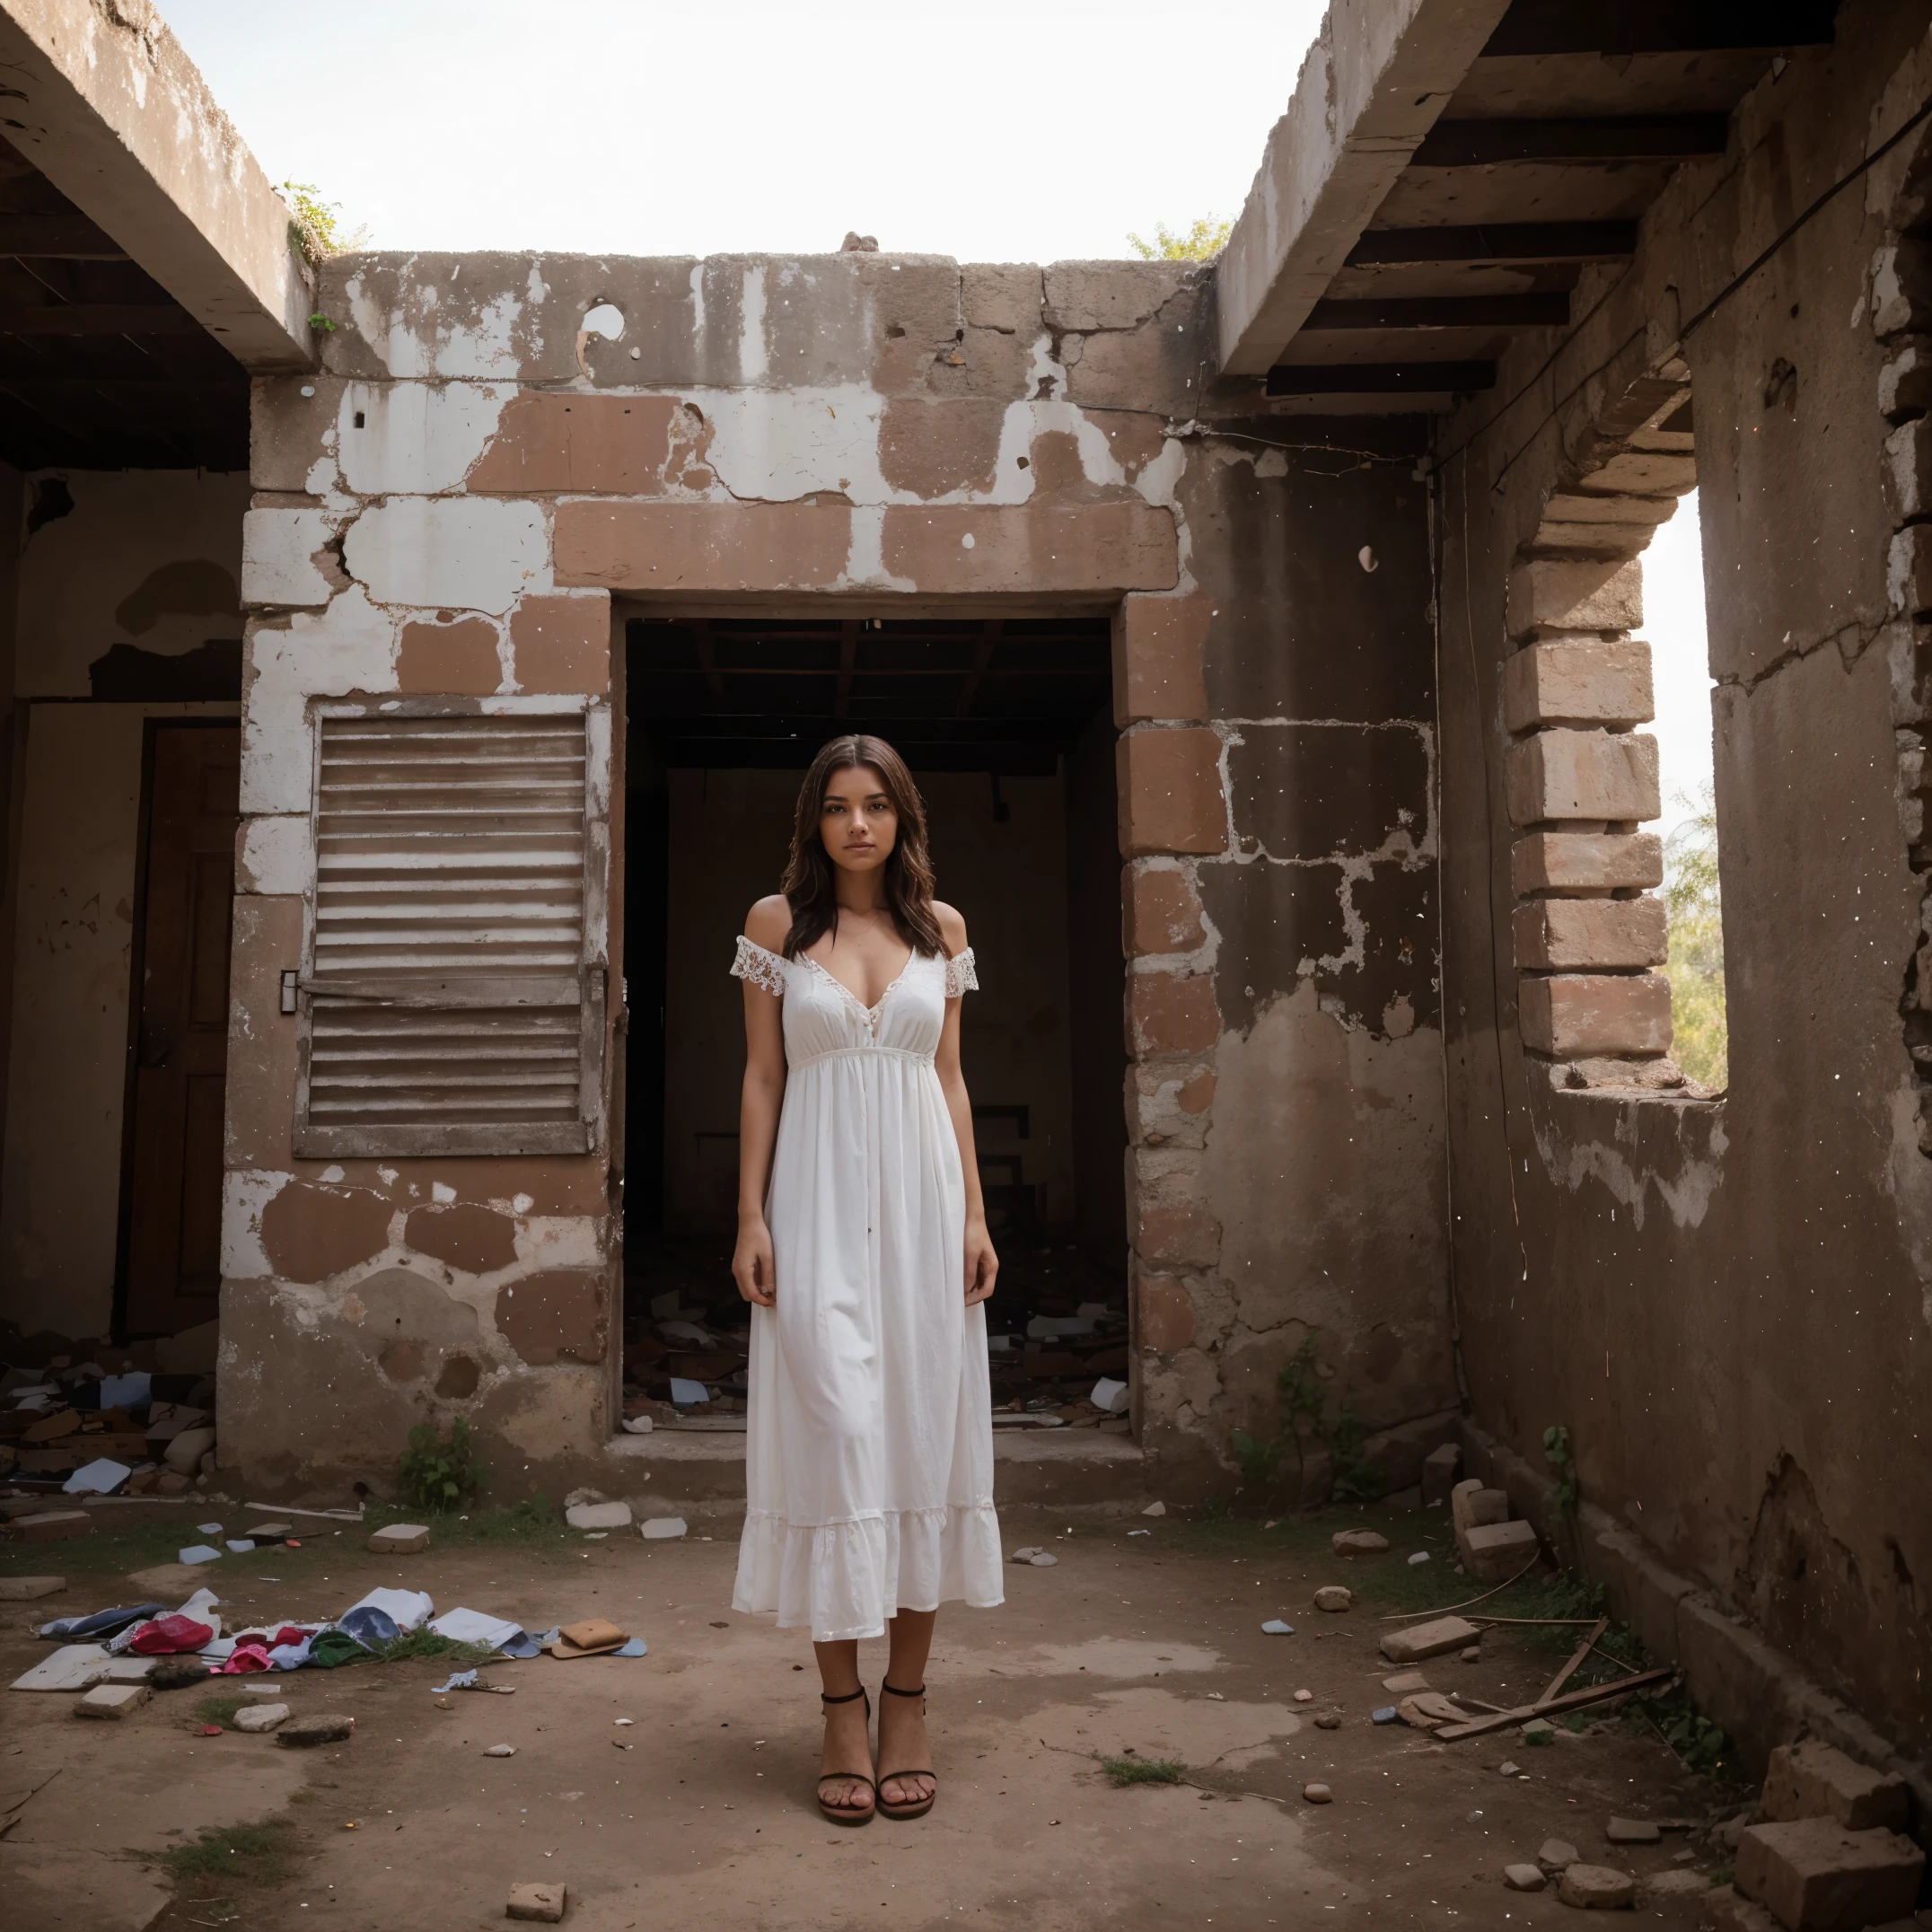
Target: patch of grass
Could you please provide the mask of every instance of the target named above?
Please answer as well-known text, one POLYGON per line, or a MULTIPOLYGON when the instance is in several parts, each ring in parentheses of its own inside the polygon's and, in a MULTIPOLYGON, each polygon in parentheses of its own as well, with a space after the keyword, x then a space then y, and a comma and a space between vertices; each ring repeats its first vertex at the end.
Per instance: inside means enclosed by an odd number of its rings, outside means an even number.
POLYGON ((204 1724, 220 1725, 224 1729, 233 1729, 234 1717, 240 1709, 259 1700, 246 1694, 220 1692, 204 1696, 198 1699, 195 1707, 195 1715, 204 1724))
POLYGON ((201 1831, 194 1843, 172 1848, 159 1855, 158 1861, 171 1873, 179 1887, 210 1882, 276 1884, 292 1875, 297 1851, 294 1825, 284 1819, 260 1824, 201 1831))
POLYGON ((443 1660, 468 1664, 481 1663, 495 1654, 491 1645, 457 1641, 425 1627, 405 1633, 377 1647, 375 1655, 382 1663, 398 1663, 422 1659, 443 1660))
MULTIPOLYGON (((436 1513, 431 1521, 432 1549, 508 1548, 533 1553, 575 1551, 582 1542, 581 1533, 568 1528, 559 1509, 547 1497, 537 1494, 504 1508, 473 1507, 462 1513, 436 1513)), ((364 1536, 388 1524, 422 1520, 422 1513, 397 1505, 373 1505, 364 1512, 364 1536)))
POLYGON ((1102 1768, 1115 1788, 1144 1784, 1175 1785, 1183 1782, 1187 1768, 1180 1760, 1144 1760, 1137 1757, 1102 1757, 1100 1761, 1102 1768))

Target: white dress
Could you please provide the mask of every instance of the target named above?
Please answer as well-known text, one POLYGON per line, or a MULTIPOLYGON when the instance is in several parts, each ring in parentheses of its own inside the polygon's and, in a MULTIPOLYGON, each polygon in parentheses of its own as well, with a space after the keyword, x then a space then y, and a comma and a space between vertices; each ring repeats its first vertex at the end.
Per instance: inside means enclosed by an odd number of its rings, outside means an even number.
POLYGON ((781 999, 788 1072, 766 1203, 775 1260, 776 1308, 751 1308, 747 1444, 748 1507, 733 1603, 741 1613, 777 1611, 779 1628, 809 1627, 814 1642, 877 1637, 899 1608, 928 1611, 949 1599, 988 1608, 1003 1602, 1002 1557, 993 1499, 992 1427, 983 1306, 964 1306, 964 1186, 957 1139, 934 1065, 948 1000, 977 985, 970 950, 953 960, 916 954, 871 1010, 815 962, 784 959, 740 937, 733 973, 781 999))

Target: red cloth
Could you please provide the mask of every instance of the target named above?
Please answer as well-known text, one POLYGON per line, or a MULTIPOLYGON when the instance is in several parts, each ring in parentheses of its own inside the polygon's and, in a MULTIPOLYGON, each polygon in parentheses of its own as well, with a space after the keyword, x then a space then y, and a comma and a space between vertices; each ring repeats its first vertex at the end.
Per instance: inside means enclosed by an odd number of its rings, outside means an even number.
POLYGON ((271 1666, 267 1647, 258 1642, 239 1646, 221 1667, 221 1674, 241 1674, 268 1670, 271 1666))
POLYGON ((160 1655, 198 1652, 213 1641, 213 1627, 178 1613, 170 1613, 145 1624, 136 1630, 128 1647, 138 1655, 160 1655))

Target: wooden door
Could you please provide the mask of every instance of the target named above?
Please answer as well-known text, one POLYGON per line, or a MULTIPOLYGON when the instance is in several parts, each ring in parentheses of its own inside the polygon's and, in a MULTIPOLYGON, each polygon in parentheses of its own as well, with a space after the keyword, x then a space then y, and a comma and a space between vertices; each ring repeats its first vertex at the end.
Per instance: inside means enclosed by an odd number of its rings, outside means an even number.
POLYGON ((230 951, 239 801, 240 728, 183 724, 154 727, 150 764, 145 896, 137 971, 127 1221, 127 1330, 135 1337, 170 1334, 215 1318, 218 1304, 230 951))

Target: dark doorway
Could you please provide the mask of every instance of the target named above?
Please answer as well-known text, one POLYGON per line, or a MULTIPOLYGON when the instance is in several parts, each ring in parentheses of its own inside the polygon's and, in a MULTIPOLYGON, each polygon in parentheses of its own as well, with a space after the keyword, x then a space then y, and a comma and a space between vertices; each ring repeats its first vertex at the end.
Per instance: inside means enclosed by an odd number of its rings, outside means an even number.
POLYGON ((133 1336, 164 1336, 215 1319, 218 1307, 229 971, 239 795, 240 727, 227 724, 154 724, 149 737, 130 1052, 129 1116, 124 1184, 125 1331, 133 1336))
POLYGON ((1099 1374, 1125 1372, 1126 1348, 1120 863, 1115 826, 1110 626, 1106 616, 776 619, 728 616, 633 619, 628 626, 627 1087, 625 1408, 668 1423, 671 1377, 709 1392, 677 1413, 683 1424, 728 1428, 741 1410, 746 1315, 728 1274, 735 1203, 737 1093, 742 1065, 742 992, 726 973, 745 908, 779 885, 798 777, 823 741, 840 731, 870 731, 900 749, 926 795, 940 894, 965 913, 984 990, 968 997, 963 1021, 982 1186, 1004 1269, 990 1313, 996 1402, 1013 1419, 1075 1419, 1099 1374), (1066 1346, 1039 1348, 1041 1319, 1066 1346))

